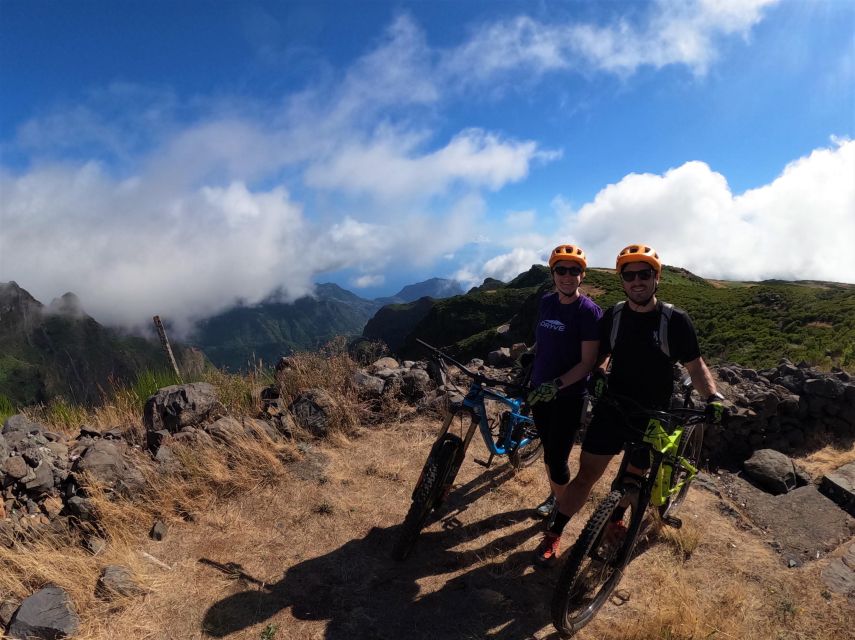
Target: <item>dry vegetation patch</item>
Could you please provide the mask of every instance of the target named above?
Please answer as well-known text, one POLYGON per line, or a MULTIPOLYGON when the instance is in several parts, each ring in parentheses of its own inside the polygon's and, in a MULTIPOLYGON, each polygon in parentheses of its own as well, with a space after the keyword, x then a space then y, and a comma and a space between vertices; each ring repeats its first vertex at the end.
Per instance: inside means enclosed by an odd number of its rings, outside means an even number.
MULTIPOLYGON (((134 500, 113 496, 94 483, 87 486, 98 514, 98 527, 82 533, 106 537, 107 547, 96 556, 84 549, 78 534, 63 532, 0 551, 0 594, 23 597, 49 581, 66 588, 82 616, 81 639, 258 638, 390 639, 554 638, 548 608, 556 572, 536 570, 529 561, 544 526, 530 514, 547 492, 543 468, 539 463, 517 473, 501 463, 486 470, 472 461, 488 457, 477 435, 441 516, 427 527, 408 561, 394 563, 388 556, 439 421, 425 414, 403 422, 392 421, 392 411, 379 424, 358 426, 350 421, 321 442, 304 436, 276 444, 251 431, 227 445, 174 446, 176 465, 165 468, 140 455, 136 462, 145 479, 145 490, 134 500), (105 602, 93 594, 98 574, 108 563, 127 566, 146 595, 105 602), (146 537, 155 518, 167 522, 170 534, 160 543, 146 537)), ((816 640, 849 637, 854 624, 852 602, 823 590, 819 574, 827 559, 788 569, 764 540, 721 513, 717 496, 694 487, 682 509, 683 529, 654 526, 620 584, 622 603, 610 603, 578 637, 583 640, 697 640, 709 638, 816 640)), ((287 400, 313 385, 331 391, 352 416, 360 407, 349 382, 354 364, 330 352, 296 357, 276 384, 287 400)), ((259 390, 271 381, 260 377, 246 380, 225 379, 220 399, 233 411, 259 411, 259 390)), ((103 429, 122 424, 141 429, 130 400, 84 417, 87 424, 103 429)), ((855 450, 826 446, 800 462, 815 475, 855 458, 855 450)), ((563 539, 565 550, 577 536, 595 503, 607 492, 616 462, 596 488, 586 507, 568 526, 563 539)))

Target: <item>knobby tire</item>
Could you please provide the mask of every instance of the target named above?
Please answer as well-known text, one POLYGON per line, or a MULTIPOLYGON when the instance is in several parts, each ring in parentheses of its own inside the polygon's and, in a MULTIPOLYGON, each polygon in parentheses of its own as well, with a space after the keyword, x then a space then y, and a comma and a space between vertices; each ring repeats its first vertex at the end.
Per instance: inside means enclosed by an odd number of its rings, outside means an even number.
MULTIPOLYGON (((697 469, 701 458, 701 450, 703 442, 703 425, 699 424, 686 426, 680 441, 677 454, 688 460, 697 469)), ((689 481, 684 483, 676 495, 659 507, 660 516, 664 518, 675 514, 684 501, 691 482, 689 481)), ((670 491, 680 482, 686 479, 688 473, 684 468, 677 466, 672 471, 669 487, 670 491)))
POLYGON ((601 501, 588 521, 578 539, 570 551, 557 581, 553 596, 551 608, 553 623, 562 637, 570 637, 586 625, 609 598, 623 575, 623 569, 628 562, 639 531, 637 526, 632 526, 632 520, 643 517, 637 492, 630 496, 630 502, 623 519, 628 523, 629 534, 621 543, 611 548, 604 533, 610 518, 624 496, 624 489, 613 491, 601 501))
POLYGON ((405 560, 409 555, 420 533, 432 512, 442 501, 448 488, 454 479, 455 460, 463 445, 461 438, 454 434, 446 433, 433 449, 424 467, 420 481, 414 490, 410 507, 400 529, 397 541, 392 550, 392 557, 400 561, 405 560))

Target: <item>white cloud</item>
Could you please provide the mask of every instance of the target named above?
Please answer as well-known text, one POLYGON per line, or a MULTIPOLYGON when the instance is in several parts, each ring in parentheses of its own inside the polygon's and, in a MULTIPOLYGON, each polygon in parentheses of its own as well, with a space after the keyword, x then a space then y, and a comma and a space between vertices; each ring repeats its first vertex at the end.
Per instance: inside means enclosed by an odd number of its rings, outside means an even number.
POLYGON ((385 282, 385 276, 381 274, 372 275, 366 274, 356 278, 351 281, 353 286, 357 288, 364 288, 380 286, 385 282))
MULTIPOLYGON (((536 164, 553 161, 562 155, 536 142, 478 128, 438 134, 444 124, 435 110, 477 82, 497 80, 508 71, 538 72, 586 67, 626 73, 642 65, 685 64, 701 72, 712 59, 717 35, 745 34, 759 18, 764 2, 716 5, 693 1, 680 11, 662 4, 641 26, 544 23, 526 17, 487 25, 460 46, 444 49, 429 46, 421 29, 408 16, 397 17, 376 46, 346 69, 268 105, 231 97, 197 98, 181 104, 170 91, 118 84, 91 93, 79 104, 63 104, 22 124, 11 146, 26 158, 26 171, 0 170, 0 279, 14 279, 43 301, 70 290, 79 294, 85 308, 100 321, 136 325, 157 312, 186 328, 192 318, 218 312, 239 298, 252 304, 279 289, 286 300, 308 293, 319 273, 352 267, 365 274, 355 282, 366 286, 384 270, 426 266, 467 246, 504 251, 505 255, 469 266, 470 279, 487 275, 507 280, 537 261, 556 242, 539 232, 523 231, 532 212, 511 212, 505 220, 511 232, 485 235, 486 194, 525 179, 536 164)), ((687 165, 681 187, 694 193, 705 189, 727 204, 726 184, 701 165, 687 165)), ((586 215, 596 219, 635 182, 605 190, 586 215)), ((680 171, 661 180, 658 198, 667 200, 680 171)), ((582 229, 593 239, 606 232, 595 223, 582 229)), ((745 202, 772 198, 760 191, 745 202)))
POLYGON ((855 141, 842 140, 788 164, 779 177, 769 184, 738 195, 731 194, 726 178, 702 162, 688 162, 661 175, 632 174, 601 190, 592 202, 583 205, 563 229, 563 236, 575 238, 588 254, 590 265, 612 267, 619 249, 634 241, 653 244, 667 264, 682 266, 706 277, 753 280, 770 278, 809 279, 855 282, 855 254, 850 247, 855 231, 855 141))
POLYGON ((539 21, 526 15, 487 25, 461 46, 446 53, 444 65, 448 74, 470 82, 486 83, 499 74, 511 72, 541 73, 573 69, 586 72, 592 69, 627 75, 643 66, 662 67, 674 64, 685 65, 697 74, 704 74, 717 56, 717 40, 722 37, 737 35, 745 37, 762 18, 763 10, 779 0, 693 0, 678 2, 660 0, 635 23, 622 19, 610 24, 600 25, 558 20, 539 21))
POLYGON ((536 212, 533 210, 527 210, 523 211, 514 211, 508 212, 505 216, 505 222, 509 227, 520 228, 529 228, 535 223, 536 217, 536 212))
POLYGON ((459 133, 443 147, 435 151, 421 154, 414 148, 416 141, 387 132, 383 135, 366 143, 356 143, 345 146, 327 160, 312 166, 306 173, 307 184, 317 188, 338 189, 357 194, 366 194, 385 199, 415 198, 443 194, 456 185, 497 190, 509 183, 518 181, 526 177, 531 163, 537 159, 554 157, 553 153, 538 151, 537 144, 531 141, 505 141, 496 135, 477 129, 468 129, 459 133))

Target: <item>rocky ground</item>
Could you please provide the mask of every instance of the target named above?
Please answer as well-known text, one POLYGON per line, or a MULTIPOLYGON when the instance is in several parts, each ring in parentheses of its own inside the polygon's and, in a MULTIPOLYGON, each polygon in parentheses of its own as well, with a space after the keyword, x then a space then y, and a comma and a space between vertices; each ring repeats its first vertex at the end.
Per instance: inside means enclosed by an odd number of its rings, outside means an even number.
MULTIPOLYGON (((262 390, 258 417, 234 416, 204 387, 166 389, 146 407, 143 432, 88 429, 67 437, 18 417, 5 424, 2 445, 5 500, 0 557, 11 573, 0 577, 0 620, 14 638, 34 634, 45 611, 55 612, 54 633, 84 638, 548 638, 553 636, 547 608, 556 572, 536 570, 529 561, 543 526, 530 511, 544 497, 545 481, 540 464, 516 474, 501 464, 487 470, 471 461, 487 456, 476 440, 446 506, 421 537, 413 555, 404 564, 391 561, 389 552, 436 427, 438 373, 423 365, 385 361, 353 375, 350 391, 315 388, 292 391, 288 377, 301 363, 284 364, 277 386, 262 390), (340 400, 348 392, 360 403, 359 425, 340 400), (187 483, 202 474, 214 490, 187 483), (252 458, 237 457, 239 447, 254 449, 252 458), (75 547, 57 548, 51 540, 74 541, 75 547), (86 484, 95 476, 98 490, 86 484)), ((855 454, 851 439, 839 438, 790 458, 779 453, 746 467, 712 467, 696 484, 683 508, 684 529, 653 531, 622 581, 621 601, 608 605, 579 638, 846 638, 855 624, 855 528, 847 496, 823 485, 845 486, 855 454)), ((764 415, 744 406, 742 424, 766 425, 782 411, 820 412, 814 423, 840 425, 823 417, 834 399, 843 407, 834 414, 848 416, 849 380, 818 384, 812 374, 800 375, 803 388, 823 389, 822 403, 794 399, 762 400, 764 415)), ((594 503, 608 488, 604 479, 583 513, 572 521, 564 536, 565 546, 573 542, 594 503)), ((741 401, 733 390, 748 382, 761 390, 765 383, 741 369, 731 372, 729 396, 738 409, 741 401)), ((747 403, 762 404, 756 392, 747 403)))

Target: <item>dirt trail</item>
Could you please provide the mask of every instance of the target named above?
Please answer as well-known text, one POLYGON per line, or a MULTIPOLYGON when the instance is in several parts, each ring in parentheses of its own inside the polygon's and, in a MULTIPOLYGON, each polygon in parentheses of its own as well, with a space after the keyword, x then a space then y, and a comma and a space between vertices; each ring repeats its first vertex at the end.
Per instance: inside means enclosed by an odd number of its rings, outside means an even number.
MULTIPOLYGON (((328 639, 540 639, 556 637, 549 622, 548 605, 555 572, 533 569, 528 558, 539 539, 543 522, 531 518, 531 508, 544 497, 545 483, 540 463, 515 475, 504 464, 486 471, 471 460, 484 457, 482 443, 474 444, 441 519, 425 529, 412 556, 404 564, 389 560, 389 552, 437 422, 421 418, 397 427, 366 430, 349 442, 311 447, 288 481, 278 488, 254 491, 230 503, 205 505, 193 521, 174 528, 164 542, 150 543, 145 550, 173 567, 170 572, 153 567, 147 578, 153 593, 118 613, 102 629, 103 638, 328 639)), ((608 605, 579 638, 843 638, 853 628, 852 603, 823 591, 818 576, 824 560, 789 570, 766 544, 720 513, 718 499, 708 491, 693 489, 681 513, 686 524, 678 537, 653 537, 647 551, 633 561, 621 586, 631 598, 623 606, 608 605)), ((582 528, 592 503, 570 523, 564 536, 565 549, 582 528)), ((607 488, 604 481, 592 499, 600 498, 607 488)))

